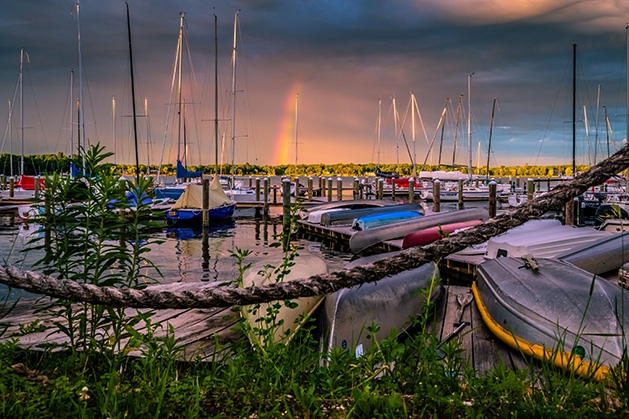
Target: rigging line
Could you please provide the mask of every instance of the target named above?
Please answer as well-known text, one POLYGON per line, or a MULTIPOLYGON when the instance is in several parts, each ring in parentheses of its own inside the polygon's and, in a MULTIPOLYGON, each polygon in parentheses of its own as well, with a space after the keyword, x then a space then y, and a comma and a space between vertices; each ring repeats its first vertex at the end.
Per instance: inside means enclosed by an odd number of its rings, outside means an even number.
MULTIPOLYGON (((178 59, 180 51, 181 43, 178 37, 177 46, 175 52, 175 57, 173 61, 174 62, 173 67, 171 85, 169 100, 167 104, 167 114, 165 120, 165 126, 163 134, 163 139, 161 152, 156 181, 156 184, 159 184, 160 180, 161 169, 163 165, 163 161, 165 150, 166 143, 168 138, 169 125, 171 114, 172 104, 176 84, 177 74, 178 59)), ((179 32, 179 37, 183 36, 182 35, 182 31, 180 27, 179 32)))
POLYGON ((542 149, 544 141, 548 133, 551 121, 556 109, 561 91, 561 86, 563 86, 567 76, 567 74, 571 67, 572 57, 572 52, 570 52, 569 58, 566 64, 560 86, 556 93, 554 102, 551 111, 551 113, 547 122, 545 130, 541 140, 538 141, 538 145, 539 143, 537 154, 534 159, 534 164, 537 165, 542 149))
MULTIPOLYGON (((18 81, 17 81, 13 97, 11 101, 11 105, 9 109, 9 115, 12 116, 14 110, 15 104, 19 89, 19 75, 18 77, 18 81)), ((5 128, 2 145, 0 148, 0 151, 4 150, 10 127, 9 125, 12 123, 12 118, 8 118, 7 121, 7 125, 6 123, 5 128)))

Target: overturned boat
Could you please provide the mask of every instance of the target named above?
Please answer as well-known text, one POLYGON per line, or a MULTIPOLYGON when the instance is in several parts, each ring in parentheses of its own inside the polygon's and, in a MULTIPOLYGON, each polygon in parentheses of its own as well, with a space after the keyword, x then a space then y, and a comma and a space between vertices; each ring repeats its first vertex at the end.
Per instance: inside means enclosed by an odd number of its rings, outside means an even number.
MULTIPOLYGON (((412 319, 417 318, 425 310, 428 299, 434 303, 443 295, 443 287, 439 281, 439 271, 434 263, 429 263, 417 268, 384 278, 378 281, 343 289, 326 296, 321 313, 321 348, 323 353, 327 353, 334 347, 342 348, 355 355, 359 356, 374 343, 372 339, 381 340, 388 337, 393 333, 401 334, 413 324, 412 319), (369 327, 377 325, 372 335, 369 327)), ((399 252, 393 252, 365 257, 349 263, 347 269, 369 264, 393 255, 399 252)))
POLYGON ((618 364, 627 348, 626 328, 629 324, 629 293, 621 287, 561 260, 540 258, 536 260, 528 256, 523 258, 503 257, 486 261, 478 266, 478 276, 472 288, 481 316, 488 327, 498 338, 517 350, 540 359, 551 361, 556 365, 589 378, 602 379, 609 373, 609 369, 618 364))

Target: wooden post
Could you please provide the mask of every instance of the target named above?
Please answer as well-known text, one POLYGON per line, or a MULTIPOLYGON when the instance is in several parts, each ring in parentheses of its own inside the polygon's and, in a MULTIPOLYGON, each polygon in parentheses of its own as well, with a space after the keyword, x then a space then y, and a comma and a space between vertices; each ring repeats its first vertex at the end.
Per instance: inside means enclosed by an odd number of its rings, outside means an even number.
POLYGON ((284 251, 288 250, 288 248, 290 241, 291 209, 290 190, 291 184, 290 179, 284 179, 282 185, 283 207, 283 216, 282 220, 283 228, 283 238, 282 243, 284 251))
POLYGON ((438 213, 436 212, 440 212, 440 182, 438 179, 434 179, 433 182, 433 212, 438 213))
POLYGON ((328 178, 328 183, 327 192, 328 190, 327 197, 327 201, 330 202, 332 201, 332 184, 333 180, 330 176, 330 178, 328 178))
POLYGON ((409 180, 408 189, 408 202, 410 203, 414 202, 415 195, 414 188, 414 178, 410 178, 409 180))
POLYGON ((458 182, 458 209, 460 210, 464 209, 464 198, 463 193, 464 187, 464 183, 463 179, 459 179, 458 182))
POLYGON ((258 178, 256 178, 255 183, 255 200, 258 202, 260 202, 260 179, 258 178))
POLYGON ((496 198, 497 190, 497 184, 493 179, 489 184, 489 196, 488 207, 489 217, 493 219, 496 215, 497 205, 497 196, 496 198))
POLYGON ((575 201, 576 200, 572 199, 565 203, 564 220, 564 224, 570 226, 574 225, 574 219, 575 221, 574 212, 575 201))
POLYGON ((203 178, 202 183, 203 198, 202 205, 202 226, 204 229, 209 226, 209 178, 205 177, 207 178, 203 178))
POLYGON ((9 179, 9 196, 10 198, 14 198, 15 190, 15 179, 12 175, 9 179))
POLYGON ((359 195, 360 185, 359 180, 358 178, 354 178, 353 187, 353 198, 354 200, 359 199, 359 195))
POLYGON ((343 182, 341 177, 338 177, 337 180, 337 199, 338 201, 342 201, 343 200, 342 195, 343 189, 343 182))
POLYGON ((269 206, 270 185, 270 181, 268 177, 263 178, 263 198, 264 202, 263 209, 264 214, 266 215, 268 214, 269 206))
POLYGON ((297 201, 300 195, 299 194, 299 177, 297 176, 295 177, 294 186, 294 191, 295 189, 294 195, 295 197, 294 202, 298 202, 297 201))
POLYGON ((6 176, 4 175, 0 175, 0 190, 5 190, 6 188, 6 176))
POLYGON ((396 185, 395 178, 392 178, 392 189, 391 187, 392 195, 392 200, 395 200, 396 185))
POLYGON ((253 179, 252 180, 251 176, 249 176, 248 181, 249 185, 249 189, 253 188, 252 187, 252 183, 253 179))
POLYGON ((314 178, 310 177, 308 179, 308 200, 311 201, 313 200, 313 179, 314 178))
POLYGON ((35 176, 34 191, 34 196, 36 200, 38 200, 40 196, 40 176, 35 176))
POLYGON ((320 178, 319 176, 319 187, 321 191, 321 196, 324 197, 326 196, 326 185, 325 178, 321 176, 320 178))
POLYGON ((530 178, 528 179, 527 180, 527 197, 528 201, 532 201, 533 200, 534 190, 535 189, 534 180, 530 178))
POLYGON ((378 200, 382 200, 383 198, 383 186, 384 180, 380 178, 380 179, 377 180, 377 198, 378 200))

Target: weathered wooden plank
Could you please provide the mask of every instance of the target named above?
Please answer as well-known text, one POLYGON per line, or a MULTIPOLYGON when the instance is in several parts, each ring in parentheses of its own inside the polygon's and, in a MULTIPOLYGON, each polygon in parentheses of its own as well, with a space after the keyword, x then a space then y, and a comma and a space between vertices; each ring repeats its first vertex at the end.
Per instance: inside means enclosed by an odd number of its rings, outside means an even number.
POLYGON ((498 355, 493 336, 482 320, 475 301, 471 303, 471 321, 474 332, 471 338, 472 349, 473 355, 472 364, 478 376, 483 376, 486 372, 494 367, 499 362, 503 362, 498 355))

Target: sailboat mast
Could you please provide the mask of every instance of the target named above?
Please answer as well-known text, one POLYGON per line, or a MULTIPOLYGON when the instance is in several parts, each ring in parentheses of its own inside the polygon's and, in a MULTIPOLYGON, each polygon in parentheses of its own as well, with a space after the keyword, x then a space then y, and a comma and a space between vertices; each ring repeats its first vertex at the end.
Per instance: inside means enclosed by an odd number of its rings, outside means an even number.
POLYGON ((24 175, 24 118, 23 87, 23 63, 25 51, 24 48, 21 48, 20 53, 20 61, 19 80, 20 102, 20 120, 21 142, 21 148, 20 171, 20 176, 24 175))
POLYGON ((146 118, 147 138, 147 175, 151 176, 150 175, 150 164, 151 166, 150 157, 150 147, 151 143, 150 128, 150 120, 148 108, 148 99, 146 96, 144 99, 144 114, 146 118))
POLYGON ((576 176, 576 55, 577 45, 573 43, 573 70, 572 74, 573 78, 572 93, 572 170, 573 176, 576 176))
POLYGON ((177 52, 178 52, 177 59, 177 69, 178 77, 177 81, 178 91, 178 121, 177 144, 177 161, 180 162, 181 160, 181 141, 182 119, 182 57, 184 20, 185 13, 181 11, 180 16, 180 28, 179 32, 177 52))
POLYGON ((137 125, 134 80, 132 47, 131 36, 130 21, 128 3, 126 3, 127 24, 128 32, 129 52, 130 70, 131 82, 132 104, 133 125, 134 135, 135 154, 136 172, 136 185, 138 185, 140 176, 139 161, 138 142, 137 125))
POLYGON ((474 73, 467 73, 468 89, 468 112, 467 125, 468 139, 469 161, 469 168, 468 166, 469 173, 469 177, 470 182, 472 179, 472 150, 471 143, 472 145, 471 134, 471 78, 474 73))
MULTIPOLYGON (((77 0, 76 3, 77 27, 78 58, 79 63, 79 109, 84 106, 83 93, 83 82, 82 53, 81 40, 80 17, 80 7, 79 0, 77 0)), ((79 136, 80 146, 84 152, 81 153, 82 157, 82 168, 85 173, 85 158, 84 153, 86 146, 84 116, 79 117, 79 136)))
POLYGON ((295 118, 294 127, 295 149, 295 166, 297 166, 298 162, 298 102, 299 96, 297 93, 295 96, 295 118))
MULTIPOLYGON (((9 130, 10 135, 9 136, 9 155, 10 171, 10 175, 12 178, 14 174, 13 171, 13 156, 12 147, 13 139, 12 116, 13 108, 11 99, 9 99, 8 102, 9 111, 8 114, 8 122, 7 127, 9 130)), ((6 135, 6 130, 5 133, 6 135)))
POLYGON ((457 109, 455 119, 455 128, 453 140, 452 166, 453 171, 455 167, 455 162, 457 143, 457 139, 459 128, 460 113, 461 109, 461 105, 463 94, 460 94, 458 100, 457 109))
POLYGON ((380 163, 380 151, 381 143, 380 145, 381 139, 381 98, 378 98, 378 109, 377 130, 377 166, 379 169, 380 163))
POLYGON ((394 118, 394 130, 396 142, 396 164, 399 165, 399 146, 398 125, 398 117, 395 97, 392 97, 393 114, 394 118))
POLYGON ((218 15, 214 14, 214 60, 215 58, 214 67, 214 81, 215 87, 214 96, 214 109, 215 113, 214 124, 215 148, 215 176, 219 176, 219 149, 218 145, 219 141, 219 130, 218 107, 218 48, 217 25, 217 16, 218 15))
MULTIPOLYGON (((412 115, 411 126, 412 132, 413 154, 413 162, 412 160, 413 168, 413 178, 417 178, 416 163, 416 149, 415 126, 415 118, 416 100, 413 92, 411 90, 411 99, 412 115)), ((431 162, 432 165, 432 159, 431 162)))
POLYGON ((232 160, 231 169, 232 185, 233 187, 234 167, 235 143, 235 125, 236 103, 236 70, 237 48, 237 24, 238 20, 239 10, 235 12, 234 22, 233 37, 232 64, 232 128, 232 160))
POLYGON ((595 124, 595 140, 593 162, 595 166, 597 163, 597 152, 598 146, 599 124, 599 120, 600 98, 600 90, 601 88, 599 83, 597 90, 597 101, 596 105, 595 124))
POLYGON ((112 96, 112 132, 114 160, 114 164, 117 164, 117 147, 116 126, 116 117, 115 119, 116 111, 116 100, 115 96, 116 95, 112 96))
POLYGON ((447 104, 450 99, 446 98, 444 106, 443 116, 444 116, 443 120, 441 124, 441 132, 440 143, 438 159, 438 166, 441 166, 442 151, 444 135, 446 121, 447 115, 447 104))
POLYGON ((74 123, 73 102, 74 92, 73 94, 74 88, 74 70, 72 69, 70 73, 70 131, 70 152, 69 156, 71 159, 74 149, 74 142, 73 138, 74 134, 74 123))
POLYGON ((488 146, 487 162, 486 171, 486 179, 489 179, 490 156, 491 154, 491 143, 493 131, 494 119, 495 112, 496 98, 494 97, 493 101, 491 118, 489 135, 488 146))

